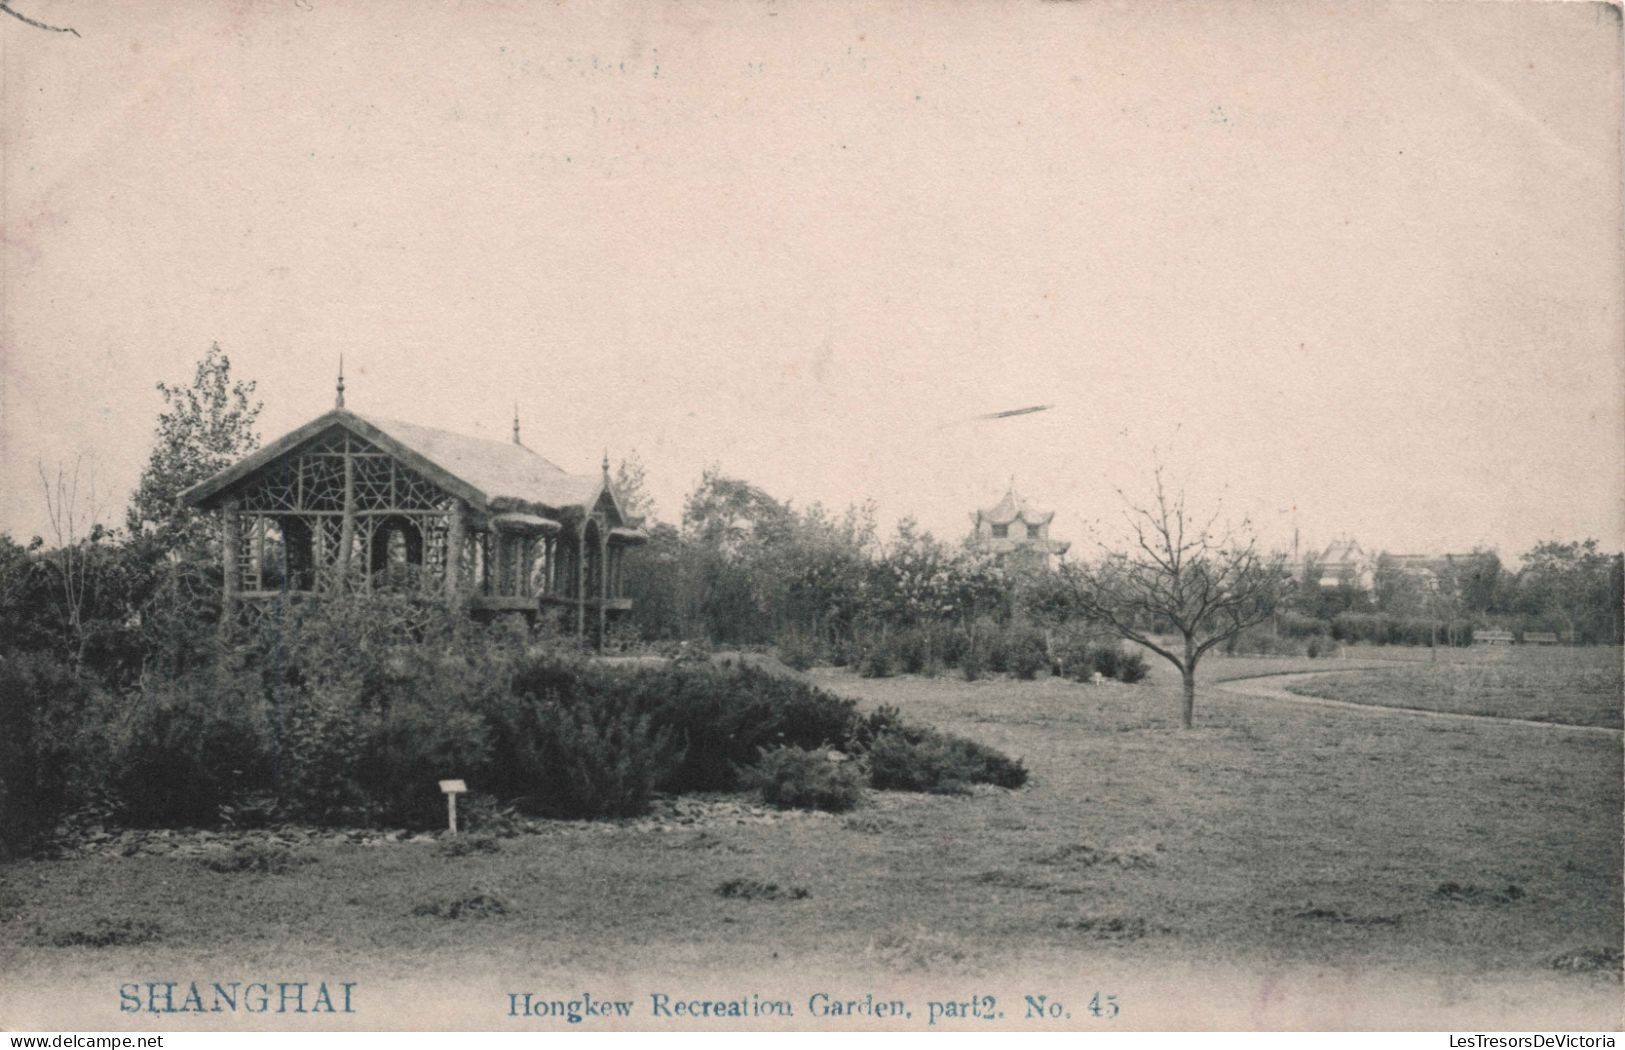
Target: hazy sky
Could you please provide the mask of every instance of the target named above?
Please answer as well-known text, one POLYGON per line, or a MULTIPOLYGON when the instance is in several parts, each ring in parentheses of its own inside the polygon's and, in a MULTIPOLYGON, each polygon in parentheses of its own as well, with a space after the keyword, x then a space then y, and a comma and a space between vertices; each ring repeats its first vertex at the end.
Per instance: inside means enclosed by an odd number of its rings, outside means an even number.
POLYGON ((354 409, 504 439, 517 400, 528 445, 571 470, 637 449, 668 519, 708 462, 802 504, 877 500, 884 522, 906 514, 953 538, 1014 477, 1030 498, 1059 510, 1052 532, 1086 549, 1096 519, 1116 520, 1117 488, 1145 492, 1156 452, 1199 502, 1253 515, 1273 540, 1351 533, 1369 547, 1422 552, 1495 544, 1510 554, 1551 536, 1625 544, 1625 337, 1622 333, 1620 22, 1601 4, 657 3, 131 2, 16 1, 33 18, 76 26, 79 39, 0 18, 4 68, 4 305, 0 527, 23 537, 44 529, 35 465, 91 456, 116 517, 146 458, 162 380, 181 381, 213 340, 259 385, 268 439, 328 409, 341 350, 354 409), (968 416, 1044 402, 1053 411, 980 424, 968 416))

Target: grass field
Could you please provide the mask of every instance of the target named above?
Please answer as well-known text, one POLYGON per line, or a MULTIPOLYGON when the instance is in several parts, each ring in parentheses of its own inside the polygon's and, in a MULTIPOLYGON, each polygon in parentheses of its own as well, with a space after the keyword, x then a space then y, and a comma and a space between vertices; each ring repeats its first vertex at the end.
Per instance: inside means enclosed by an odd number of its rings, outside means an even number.
POLYGON ((1455 651, 1439 663, 1417 662, 1375 671, 1331 675, 1292 688, 1295 692, 1355 703, 1411 707, 1439 711, 1617 728, 1621 727, 1622 677, 1621 651, 1617 648, 1586 647, 1577 649, 1510 647, 1455 651))
MULTIPOLYGON (((1618 973, 1568 972, 1621 945, 1621 745, 1618 737, 1497 724, 1439 723, 1284 703, 1260 704, 1210 689, 1198 696, 1197 729, 1178 731, 1178 682, 1161 666, 1141 685, 906 678, 867 681, 840 670, 813 671, 818 684, 1007 750, 1033 771, 1027 788, 950 797, 878 793, 855 814, 757 814, 726 800, 691 800, 661 820, 557 825, 460 857, 433 843, 294 845, 303 862, 278 872, 213 870, 195 855, 95 855, 0 867, 0 1023, 9 1028, 185 1026, 192 1020, 117 1015, 118 981, 291 975, 362 981, 374 1026, 512 1027, 503 996, 510 991, 800 995, 811 989, 929 998, 997 994, 1012 1012, 1026 992, 1063 996, 1080 1007, 1067 1027, 1103 1026, 1080 1009, 1092 991, 1117 995, 1119 1027, 1612 1028, 1621 1024, 1618 973)), ((1209 659, 1206 681, 1327 666, 1326 661, 1209 659)))

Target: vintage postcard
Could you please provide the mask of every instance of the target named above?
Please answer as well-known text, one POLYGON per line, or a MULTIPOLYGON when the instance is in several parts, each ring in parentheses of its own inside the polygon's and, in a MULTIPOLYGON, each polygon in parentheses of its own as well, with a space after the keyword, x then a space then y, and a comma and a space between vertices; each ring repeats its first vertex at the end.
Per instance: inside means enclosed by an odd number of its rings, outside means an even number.
POLYGON ((1622 1024, 1621 551, 1625 549, 1625 267, 1621 239, 1621 18, 1618 3, 485 0, 7 0, 0 4, 0 385, 0 1027, 17 1031, 655 1031, 1618 1030, 1622 1024))

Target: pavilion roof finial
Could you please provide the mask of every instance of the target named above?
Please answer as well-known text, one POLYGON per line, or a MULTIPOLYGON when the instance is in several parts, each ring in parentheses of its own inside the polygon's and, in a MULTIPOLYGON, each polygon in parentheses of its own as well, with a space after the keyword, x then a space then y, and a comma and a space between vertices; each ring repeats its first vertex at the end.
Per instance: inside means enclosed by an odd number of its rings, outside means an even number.
POLYGON ((336 396, 335 407, 342 410, 345 406, 345 386, 343 364, 343 355, 341 350, 339 357, 339 367, 336 388, 336 396))
POLYGON ((517 400, 514 405, 512 436, 513 443, 516 445, 522 444, 520 430, 519 409, 517 400))
POLYGON ((602 474, 607 481, 610 475, 610 466, 607 448, 604 451, 602 461, 602 474))

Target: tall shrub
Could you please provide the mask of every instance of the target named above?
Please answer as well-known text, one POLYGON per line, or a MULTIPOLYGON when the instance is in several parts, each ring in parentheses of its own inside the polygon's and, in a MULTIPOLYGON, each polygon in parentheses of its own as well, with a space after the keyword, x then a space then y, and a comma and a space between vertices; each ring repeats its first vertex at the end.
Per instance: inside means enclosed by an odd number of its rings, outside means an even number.
POLYGON ((270 786, 276 759, 271 721, 257 678, 212 665, 170 681, 153 680, 124 700, 104 722, 108 756, 108 779, 125 821, 135 826, 191 826, 213 824, 222 805, 270 786))
POLYGON ((47 833, 70 805, 74 773, 83 754, 78 734, 87 711, 94 705, 96 688, 76 675, 65 665, 44 654, 20 654, 0 660, 0 858, 26 853, 47 833))

